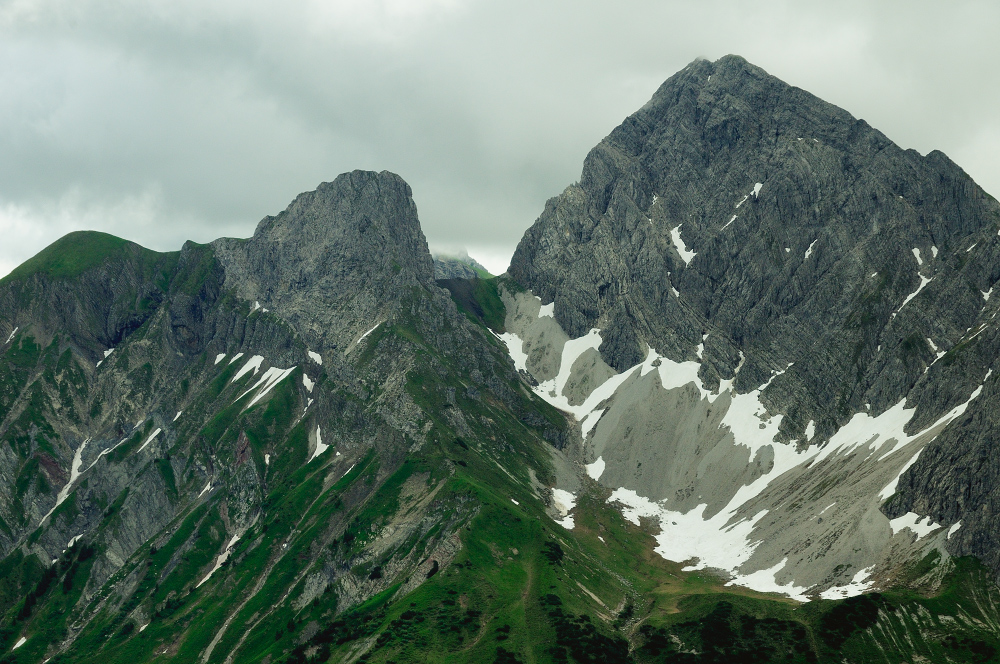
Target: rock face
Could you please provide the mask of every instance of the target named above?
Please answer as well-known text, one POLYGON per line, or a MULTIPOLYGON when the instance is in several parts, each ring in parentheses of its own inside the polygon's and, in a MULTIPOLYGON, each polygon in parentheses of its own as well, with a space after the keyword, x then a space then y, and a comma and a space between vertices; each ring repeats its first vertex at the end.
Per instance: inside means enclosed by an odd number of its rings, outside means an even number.
MULTIPOLYGON (((935 358, 934 347, 947 351, 960 343, 969 328, 993 312, 983 296, 1000 276, 996 237, 1000 206, 942 153, 906 152, 862 121, 732 55, 715 62, 697 61, 667 81, 644 107, 618 127, 587 156, 580 182, 549 202, 516 250, 509 273, 548 303, 555 300, 555 318, 571 337, 580 337, 593 327, 602 328, 601 354, 609 365, 621 371, 641 361, 647 344, 677 360, 692 359, 704 336, 703 377, 710 386, 733 377, 742 351, 747 359, 735 384, 742 392, 795 363, 767 395, 786 414, 782 433, 797 438, 812 419, 822 441, 867 404, 880 413, 909 392, 935 358)), ((954 396, 935 398, 928 411, 948 410, 986 370, 976 376, 954 372, 954 396)))
POLYGON ((410 283, 429 285, 434 278, 434 269, 409 186, 395 173, 353 171, 296 198, 282 214, 262 220, 249 240, 221 239, 212 244, 226 274, 225 287, 234 289, 243 300, 258 302, 279 315, 303 333, 309 342, 317 346, 347 344, 375 324, 400 301, 410 283))
POLYGON ((246 661, 264 650, 316 652, 332 642, 315 627, 395 586, 411 592, 449 565, 463 544, 457 535, 483 507, 461 483, 455 484, 456 454, 485 454, 493 461, 510 453, 523 460, 491 485, 531 486, 531 478, 548 477, 547 441, 565 437, 566 422, 525 393, 501 343, 481 324, 460 313, 447 290, 438 287, 409 186, 395 174, 354 171, 297 197, 283 213, 262 220, 252 238, 187 244, 178 252, 156 253, 112 236, 81 232, 62 239, 0 281, 0 573, 0 650, 11 649, 24 633, 18 657, 90 662, 114 633, 121 661, 151 658, 169 642, 178 661, 246 661), (312 615, 309 637, 291 633, 288 623, 312 615), (151 624, 141 642, 127 640, 151 624), (261 628, 268 634, 263 645, 253 641, 261 628))
MULTIPOLYGON (((508 273, 535 296, 507 294, 509 345, 540 385, 536 392, 580 419, 585 442, 582 462, 636 514, 645 510, 680 528, 747 532, 731 546, 747 545, 754 556, 716 562, 736 575, 762 574, 776 586, 834 592, 864 578, 887 580, 899 562, 930 548, 979 556, 1000 573, 995 486, 1000 477, 984 459, 991 458, 998 350, 994 286, 1000 277, 1000 205, 942 153, 902 150, 866 123, 732 55, 713 62, 697 60, 663 84, 649 101, 588 154, 580 181, 552 199, 518 246, 508 273), (937 535, 917 538, 917 551, 898 538, 904 522, 919 520, 937 535)), ((716 541, 671 548, 669 527, 664 529, 663 551, 709 560, 716 541)))

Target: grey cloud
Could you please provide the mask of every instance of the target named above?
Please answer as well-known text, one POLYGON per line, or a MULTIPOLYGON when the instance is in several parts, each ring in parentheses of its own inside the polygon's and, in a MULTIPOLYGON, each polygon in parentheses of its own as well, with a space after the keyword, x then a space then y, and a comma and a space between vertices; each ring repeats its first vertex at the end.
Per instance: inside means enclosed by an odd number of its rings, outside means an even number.
POLYGON ((659 83, 699 55, 714 59, 731 51, 867 120, 905 147, 944 150, 990 191, 1000 192, 1000 170, 992 156, 1000 150, 999 91, 993 69, 1000 51, 993 37, 1000 21, 1000 10, 985 2, 841 2, 809 7, 790 2, 572 2, 344 1, 331 3, 32 1, 0 3, 0 229, 9 239, 0 250, 0 270, 6 270, 67 230, 88 225, 118 233, 158 249, 176 248, 186 237, 203 241, 224 234, 249 234, 260 217, 281 210, 296 194, 351 168, 392 169, 410 181, 431 244, 470 247, 501 262, 550 198, 577 179, 587 150, 648 99, 659 83))

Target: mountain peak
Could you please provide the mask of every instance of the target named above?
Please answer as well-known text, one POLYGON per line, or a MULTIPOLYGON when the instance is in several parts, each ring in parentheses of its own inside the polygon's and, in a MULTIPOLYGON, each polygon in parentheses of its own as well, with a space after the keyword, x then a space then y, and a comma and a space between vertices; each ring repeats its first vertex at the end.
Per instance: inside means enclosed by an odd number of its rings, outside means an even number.
POLYGON ((282 213, 263 219, 249 240, 220 239, 212 244, 225 270, 226 287, 235 289, 244 300, 257 302, 305 329, 315 329, 321 338, 353 337, 360 328, 369 328, 409 285, 433 283, 434 269, 425 236, 421 230, 410 186, 399 176, 388 171, 376 172, 356 170, 319 185, 315 190, 300 194, 282 213), (348 316, 331 314, 336 311, 348 311, 348 316))

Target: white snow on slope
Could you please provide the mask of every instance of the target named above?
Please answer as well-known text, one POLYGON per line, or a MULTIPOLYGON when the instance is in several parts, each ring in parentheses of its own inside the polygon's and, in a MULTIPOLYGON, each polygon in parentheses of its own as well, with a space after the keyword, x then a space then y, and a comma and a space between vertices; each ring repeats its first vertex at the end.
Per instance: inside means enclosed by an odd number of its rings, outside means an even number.
POLYGON ((217 365, 226 357, 226 353, 221 353, 216 356, 214 364, 217 365))
POLYGON ((960 529, 961 525, 961 521, 958 521, 950 527, 947 534, 946 539, 950 539, 954 533, 960 529))
POLYGON ((303 374, 302 379, 303 385, 308 392, 311 394, 315 385, 313 381, 304 373, 303 374))
POLYGON ((321 365, 324 363, 320 354, 310 350, 308 350, 307 353, 308 355, 316 364, 321 365))
POLYGON ((759 194, 763 185, 762 183, 758 182, 754 184, 753 192, 752 192, 756 200, 757 199, 759 198, 759 194))
POLYGON ((864 593, 871 589, 871 583, 869 580, 874 567, 868 567, 858 571, 853 578, 851 582, 842 586, 835 586, 819 594, 822 599, 833 600, 842 599, 864 593))
POLYGON ((527 370, 526 364, 528 359, 527 354, 523 352, 523 342, 517 335, 509 332, 495 336, 505 344, 517 370, 527 370))
POLYGON ((254 355, 246 362, 231 380, 230 382, 234 383, 252 370, 256 374, 259 370, 264 359, 263 356, 258 355, 254 355))
POLYGON ((377 329, 382 322, 377 323, 371 328, 362 334, 359 338, 357 343, 359 343, 365 338, 377 329))
POLYGON ((5 343, 5 345, 10 343, 12 341, 19 329, 19 327, 15 327, 9 336, 5 343))
POLYGON ((563 518, 555 521, 556 523, 568 529, 572 530, 575 525, 573 516, 569 514, 575 508, 576 499, 575 495, 568 491, 559 488, 553 490, 553 505, 563 518))
POLYGON ((233 547, 240 538, 240 535, 235 535, 228 543, 224 552, 218 556, 215 564, 209 572, 195 587, 199 587, 210 579, 212 575, 216 572, 229 557, 233 547))
POLYGON ((319 426, 317 426, 315 434, 316 436, 316 447, 311 457, 307 462, 308 463, 315 459, 328 449, 330 446, 323 443, 321 435, 321 430, 319 426))
POLYGON ((41 520, 40 524, 44 523, 61 503, 65 501, 68 497, 76 481, 81 474, 82 462, 82 456, 84 451, 91 439, 87 438, 82 442, 80 446, 75 452, 71 467, 71 476, 67 482, 57 495, 57 500, 55 504, 41 520))
POLYGON ((281 369, 277 367, 271 367, 264 373, 252 387, 247 390, 236 399, 238 401, 251 392, 257 389, 257 393, 249 403, 244 407, 244 411, 250 408, 263 398, 267 393, 294 371, 296 366, 286 369, 281 369))
POLYGON ((720 231, 723 230, 733 223, 737 218, 737 215, 734 214, 729 221, 720 228, 720 231))
POLYGON ((922 538, 942 527, 942 525, 933 523, 929 517, 924 517, 913 512, 909 512, 895 519, 890 520, 890 527, 894 533, 898 532, 905 528, 910 530, 915 533, 918 539, 922 538), (925 520, 926 518, 926 523, 920 523, 925 520))
POLYGON ((152 440, 163 431, 161 430, 163 429, 157 428, 150 435, 142 445, 136 452, 136 453, 140 452, 147 447, 152 440))
POLYGON ((897 310, 892 315, 893 319, 898 314, 901 309, 920 293, 922 289, 928 285, 932 280, 934 278, 928 278, 918 274, 921 282, 915 291, 907 296, 897 310))
POLYGON ((993 287, 992 287, 987 291, 981 291, 982 297, 983 295, 984 301, 988 302, 991 296, 993 291, 993 287))
POLYGON ((923 262, 919 248, 914 247, 912 251, 917 261, 918 265, 918 266, 922 266, 923 262))
MULTIPOLYGON (((674 561, 697 558, 695 568, 722 568, 734 577, 733 582, 763 591, 778 591, 803 600, 813 584, 823 583, 806 572, 805 560, 774 535, 780 533, 786 516, 796 519, 779 497, 804 480, 818 487, 828 469, 858 467, 871 477, 857 486, 865 492, 859 496, 836 490, 822 504, 808 505, 799 520, 823 534, 850 524, 872 530, 876 542, 890 542, 895 532, 877 509, 882 491, 891 494, 898 479, 894 479, 944 427, 964 412, 969 402, 983 392, 980 386, 968 399, 922 431, 908 436, 903 430, 915 412, 902 400, 893 407, 874 417, 868 407, 835 433, 824 446, 796 451, 796 443, 775 442, 782 414, 769 414, 761 402, 762 392, 789 368, 773 372, 769 381, 747 394, 736 394, 732 387, 734 379, 723 380, 717 392, 709 392, 698 377, 700 362, 674 362, 650 348, 644 361, 600 383, 579 406, 571 406, 561 391, 578 377, 569 375, 571 366, 586 350, 600 346, 600 330, 593 329, 586 336, 554 346, 556 375, 535 389, 548 402, 573 416, 580 424, 586 451, 599 444, 585 470, 591 478, 603 478, 615 492, 612 497, 635 522, 642 514, 659 520, 662 535, 657 536, 657 552, 674 561), (588 442, 606 411, 621 415, 622 402, 615 403, 616 393, 638 370, 643 377, 655 369, 665 390, 688 385, 698 391, 678 396, 690 404, 701 399, 711 404, 724 394, 714 421, 730 442, 722 442, 719 450, 727 449, 726 458, 743 458, 742 447, 750 461, 745 479, 733 486, 727 505, 710 507, 701 499, 674 510, 666 508, 679 503, 651 500, 642 488, 620 481, 621 463, 605 444, 609 431, 599 430, 596 444, 588 442), (855 501, 871 502, 873 510, 858 512, 855 501), (608 480, 614 470, 619 479, 608 480), (820 513, 825 521, 816 526, 820 513)), ((829 589, 830 596, 853 595, 871 588, 870 574, 858 574, 859 568, 880 563, 876 549, 840 579, 841 586, 829 589)), ((816 422, 807 422, 804 439, 816 442, 816 422)), ((510 333, 508 345, 524 352, 520 338, 510 333)), ((626 400, 636 395, 632 380, 621 394, 626 400)), ((906 533, 893 546, 908 546, 906 533)), ((715 435, 705 430, 706 441, 715 435)))
POLYGON ((111 348, 112 349, 108 349, 103 352, 104 358, 104 359, 98 361, 95 366, 95 368, 100 366, 103 362, 106 359, 113 353, 115 349, 111 348))
POLYGON ((231 358, 228 364, 230 364, 230 365, 234 363, 242 357, 244 356, 244 352, 239 352, 231 358))
POLYGON ((813 253, 813 249, 815 245, 818 241, 818 239, 815 239, 809 246, 806 251, 804 257, 806 259, 808 259, 811 255, 813 253))
POLYGON ((975 247, 977 244, 978 243, 973 243, 966 251, 966 253, 968 253, 972 251, 975 247))
POLYGON ((182 409, 181 411, 178 411, 172 421, 175 422, 180 418, 183 413, 182 409))
POLYGON ((595 480, 599 480, 605 469, 606 465, 602 457, 598 457, 598 459, 592 463, 585 466, 588 475, 595 480))
POLYGON ((683 261, 687 264, 696 256, 696 252, 688 250, 688 249, 681 237, 680 231, 682 224, 672 229, 670 232, 673 243, 683 261))
POLYGON ((554 318, 554 301, 548 304, 540 306, 538 317, 540 318, 544 316, 550 317, 554 318))
POLYGON ((15 644, 11 650, 15 650, 22 646, 27 641, 26 637, 22 636, 15 644))
POLYGON ((209 481, 198 495, 199 498, 207 492, 211 490, 212 486, 210 481, 209 481))

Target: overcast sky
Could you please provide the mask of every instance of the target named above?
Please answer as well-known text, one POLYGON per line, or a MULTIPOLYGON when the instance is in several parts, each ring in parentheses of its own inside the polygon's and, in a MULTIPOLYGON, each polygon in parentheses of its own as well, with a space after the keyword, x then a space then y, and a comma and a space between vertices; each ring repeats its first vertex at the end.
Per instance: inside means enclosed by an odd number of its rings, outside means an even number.
POLYGON ((249 236, 261 217, 283 210, 295 195, 352 168, 396 171, 410 183, 431 248, 463 247, 494 271, 502 271, 522 233, 541 212, 545 200, 578 179, 586 152, 649 98, 661 82, 696 58, 736 54, 864 119, 905 148, 944 150, 992 194, 1000 196, 1000 2, 846 1, 825 2, 643 1, 314 0, 275 2, 244 0, 0 0, 0 275, 68 231, 85 228, 109 231, 158 250, 176 250, 186 238, 205 242, 222 235, 249 236))

